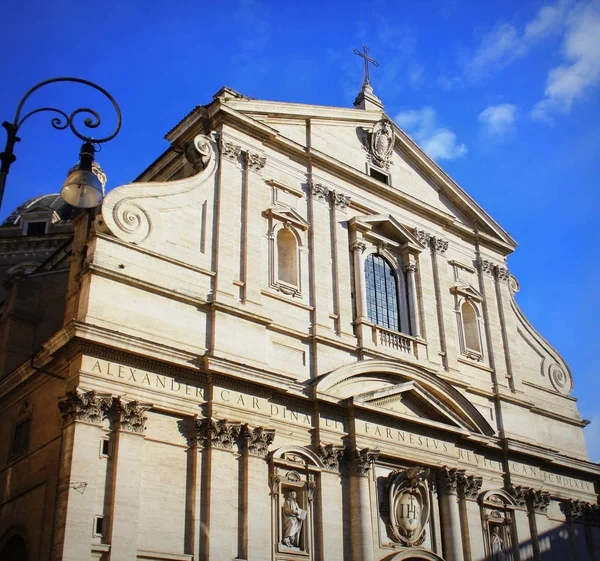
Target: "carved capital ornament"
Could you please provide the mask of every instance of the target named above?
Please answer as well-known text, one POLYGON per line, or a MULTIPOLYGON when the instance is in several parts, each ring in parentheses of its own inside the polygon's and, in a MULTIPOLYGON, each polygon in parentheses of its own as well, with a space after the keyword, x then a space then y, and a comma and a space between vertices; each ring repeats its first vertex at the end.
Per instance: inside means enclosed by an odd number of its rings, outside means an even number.
POLYGON ((145 412, 151 408, 151 404, 147 404, 134 401, 126 402, 120 399, 117 403, 117 415, 120 429, 130 432, 141 434, 144 432, 147 419, 145 412))
POLYGON ((356 448, 351 450, 350 459, 350 466, 351 472, 357 475, 367 475, 372 465, 377 459, 379 455, 379 450, 365 448, 361 450, 356 448))
POLYGON ((199 442, 208 448, 212 447, 227 450, 233 449, 237 438, 240 434, 241 430, 241 423, 237 422, 231 422, 225 419, 218 420, 210 419, 204 419, 200 420, 196 420, 195 424, 196 436, 199 442))
POLYGON ((332 471, 339 471, 339 462, 344 450, 344 448, 340 446, 336 446, 332 444, 323 444, 319 442, 315 446, 315 452, 326 468, 332 471))
POLYGON ((112 405, 112 396, 105 394, 101 394, 94 390, 88 391, 77 390, 66 392, 66 396, 58 405, 60 411, 65 425, 73 421, 82 421, 97 424, 101 424, 105 416, 105 412, 112 405))
POLYGON ((246 451, 251 455, 262 457, 266 457, 268 450, 274 439, 275 435, 275 429, 266 429, 262 427, 251 428, 245 425, 243 435, 246 451))

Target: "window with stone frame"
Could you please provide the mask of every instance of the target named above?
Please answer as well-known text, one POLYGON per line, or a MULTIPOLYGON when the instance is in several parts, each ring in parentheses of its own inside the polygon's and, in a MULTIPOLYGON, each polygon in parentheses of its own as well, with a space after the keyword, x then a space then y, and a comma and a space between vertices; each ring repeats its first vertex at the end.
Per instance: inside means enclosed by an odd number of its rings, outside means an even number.
POLYGON ((398 290, 398 283, 396 275, 390 263, 379 254, 373 253, 368 256, 365 261, 365 282, 368 320, 390 330, 400 331, 400 324, 398 290))
POLYGON ((474 356, 482 357, 482 351, 481 336, 479 328, 479 314, 477 309, 473 303, 468 300, 466 300, 462 303, 460 312, 462 321, 462 329, 464 345, 464 352, 472 354, 474 356))
POLYGON ((290 296, 302 296, 302 278, 306 265, 302 266, 307 254, 303 251, 305 234, 309 224, 299 214, 296 210, 278 204, 269 208, 265 213, 269 219, 269 232, 268 236, 269 244, 269 284, 271 288, 290 296))

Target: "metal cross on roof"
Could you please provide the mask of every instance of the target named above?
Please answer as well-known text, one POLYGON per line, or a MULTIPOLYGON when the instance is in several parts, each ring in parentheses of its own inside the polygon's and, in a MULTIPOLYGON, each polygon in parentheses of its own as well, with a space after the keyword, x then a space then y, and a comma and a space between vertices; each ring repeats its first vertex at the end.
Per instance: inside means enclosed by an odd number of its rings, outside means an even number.
POLYGON ((370 85, 369 63, 373 64, 377 68, 379 66, 378 62, 368 56, 368 47, 365 45, 363 45, 363 54, 357 49, 355 48, 353 52, 358 56, 364 59, 364 67, 363 86, 370 85))

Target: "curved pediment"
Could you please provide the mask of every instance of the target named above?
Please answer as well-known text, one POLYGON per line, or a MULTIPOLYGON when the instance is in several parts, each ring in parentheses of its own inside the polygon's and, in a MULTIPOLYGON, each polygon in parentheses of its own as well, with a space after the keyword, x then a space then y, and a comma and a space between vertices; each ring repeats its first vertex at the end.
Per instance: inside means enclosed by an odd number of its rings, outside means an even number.
POLYGON ((344 400, 351 400, 354 405, 415 419, 415 421, 424 420, 489 436, 494 435, 495 431, 467 398, 447 382, 430 373, 417 368, 379 360, 368 360, 343 367, 324 376, 316 381, 316 393, 344 400))

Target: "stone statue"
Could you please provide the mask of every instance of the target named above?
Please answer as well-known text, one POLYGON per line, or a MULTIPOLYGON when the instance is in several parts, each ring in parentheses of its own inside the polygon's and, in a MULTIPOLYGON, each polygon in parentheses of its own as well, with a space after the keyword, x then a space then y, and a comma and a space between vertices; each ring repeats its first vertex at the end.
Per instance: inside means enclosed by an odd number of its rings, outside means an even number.
POLYGON ((282 542, 284 546, 300 548, 300 534, 302 527, 302 522, 306 519, 307 511, 300 508, 296 499, 296 491, 289 491, 283 505, 282 512, 283 516, 282 520, 283 532, 283 538, 282 542))
POLYGON ((508 556, 507 556, 504 542, 500 534, 500 530, 499 526, 495 525, 492 527, 491 542, 491 551, 492 549, 491 561, 508 561, 508 556))

